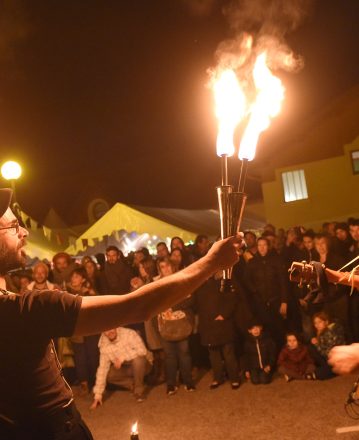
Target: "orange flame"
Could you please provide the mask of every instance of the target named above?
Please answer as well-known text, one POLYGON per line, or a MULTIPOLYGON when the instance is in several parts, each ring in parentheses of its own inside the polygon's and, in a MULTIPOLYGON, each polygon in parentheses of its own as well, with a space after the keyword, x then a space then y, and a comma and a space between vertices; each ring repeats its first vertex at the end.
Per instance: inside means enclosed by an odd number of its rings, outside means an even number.
POLYGON ((234 132, 237 125, 243 116, 245 108, 245 96, 241 89, 234 70, 228 69, 223 71, 213 86, 216 106, 216 114, 218 121, 217 152, 217 156, 233 156, 235 149, 233 139, 234 132))
POLYGON ((255 86, 257 90, 257 94, 255 102, 250 110, 250 118, 240 144, 239 155, 240 159, 254 160, 256 148, 260 134, 269 127, 271 118, 275 117, 280 111, 285 90, 279 78, 275 77, 271 72, 266 63, 267 54, 264 52, 257 57, 253 71, 253 77, 255 86))
POLYGON ((135 435, 138 434, 138 423, 137 421, 132 425, 131 434, 135 435))

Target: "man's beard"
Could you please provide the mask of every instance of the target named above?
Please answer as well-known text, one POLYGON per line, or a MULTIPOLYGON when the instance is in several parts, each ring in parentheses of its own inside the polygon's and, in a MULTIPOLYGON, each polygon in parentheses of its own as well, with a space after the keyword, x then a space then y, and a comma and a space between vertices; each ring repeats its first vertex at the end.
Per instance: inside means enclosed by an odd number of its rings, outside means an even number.
POLYGON ((11 270, 16 269, 25 265, 26 259, 25 255, 21 252, 20 254, 19 250, 24 246, 24 242, 20 242, 16 250, 9 250, 5 244, 0 242, 0 275, 4 275, 11 270))

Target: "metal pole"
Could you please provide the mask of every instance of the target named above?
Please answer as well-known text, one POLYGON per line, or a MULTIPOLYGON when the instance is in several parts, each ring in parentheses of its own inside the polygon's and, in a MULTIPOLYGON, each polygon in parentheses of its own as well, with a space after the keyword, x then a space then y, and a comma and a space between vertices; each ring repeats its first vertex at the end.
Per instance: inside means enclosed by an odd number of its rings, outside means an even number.
POLYGON ((11 204, 13 205, 17 202, 16 193, 15 179, 10 179, 11 186, 12 190, 13 191, 11 204))
POLYGON ((228 156, 224 154, 224 155, 221 156, 221 179, 222 183, 220 184, 223 186, 227 186, 228 184, 228 156))
POLYGON ((238 192, 244 193, 246 178, 248 167, 249 162, 248 159, 244 158, 242 161, 240 174, 238 188, 238 192))

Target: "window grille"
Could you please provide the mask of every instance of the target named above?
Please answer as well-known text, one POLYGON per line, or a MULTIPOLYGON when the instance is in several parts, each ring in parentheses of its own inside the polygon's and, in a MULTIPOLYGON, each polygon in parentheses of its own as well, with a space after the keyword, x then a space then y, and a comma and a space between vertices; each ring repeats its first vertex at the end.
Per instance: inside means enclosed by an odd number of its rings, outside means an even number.
POLYGON ((290 202, 298 200, 307 199, 308 195, 306 181, 305 177, 304 170, 298 170, 294 171, 286 172, 282 173, 282 179, 283 183, 284 195, 285 202, 290 202))
POLYGON ((359 150, 355 150, 357 151, 351 151, 351 156, 353 171, 354 174, 359 174, 359 150))

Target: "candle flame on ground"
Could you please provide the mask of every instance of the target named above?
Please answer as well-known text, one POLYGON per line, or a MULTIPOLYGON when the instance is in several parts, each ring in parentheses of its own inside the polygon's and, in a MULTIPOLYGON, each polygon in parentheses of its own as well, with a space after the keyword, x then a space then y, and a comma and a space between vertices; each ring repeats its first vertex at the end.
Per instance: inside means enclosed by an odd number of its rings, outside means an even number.
POLYGON ((255 86, 257 92, 256 99, 250 110, 250 118, 242 138, 238 155, 240 159, 254 160, 256 148, 260 134, 269 127, 271 118, 275 117, 280 111, 282 102, 284 98, 284 94, 285 90, 279 78, 273 75, 267 65, 267 54, 264 52, 257 57, 252 74, 255 86))
POLYGON ((135 434, 138 434, 138 423, 137 421, 132 425, 131 434, 137 435, 135 434))
POLYGON ((216 114, 218 121, 217 152, 217 156, 232 156, 235 151, 234 142, 233 138, 235 129, 237 125, 244 116, 245 106, 246 101, 245 96, 241 88, 238 80, 234 71, 230 69, 227 69, 222 72, 217 81, 215 81, 213 86, 216 106, 216 114))

